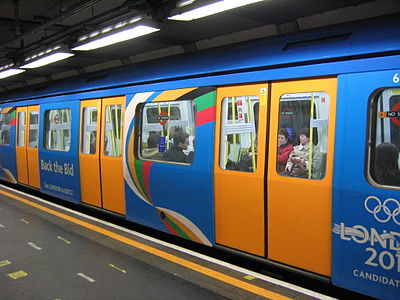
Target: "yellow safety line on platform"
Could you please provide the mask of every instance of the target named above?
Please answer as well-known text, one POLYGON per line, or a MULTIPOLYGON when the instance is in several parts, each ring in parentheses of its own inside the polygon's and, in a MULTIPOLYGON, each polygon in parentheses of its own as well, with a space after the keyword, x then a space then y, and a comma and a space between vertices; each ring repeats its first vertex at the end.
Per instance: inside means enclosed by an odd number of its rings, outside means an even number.
POLYGON ((59 212, 10 193, 0 190, 0 193, 6 196, 17 200, 31 206, 59 217, 61 218, 80 225, 124 243, 175 263, 221 281, 255 294, 270 299, 285 300, 294 298, 287 297, 272 291, 247 283, 243 281, 214 270, 208 268, 168 253, 158 249, 141 243, 97 226, 59 212))

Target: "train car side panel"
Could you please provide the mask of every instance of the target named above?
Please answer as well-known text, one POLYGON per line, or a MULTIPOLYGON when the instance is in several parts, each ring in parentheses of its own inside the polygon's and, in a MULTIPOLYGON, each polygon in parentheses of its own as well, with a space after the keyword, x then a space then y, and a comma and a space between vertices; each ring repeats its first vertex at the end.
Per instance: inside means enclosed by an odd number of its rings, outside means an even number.
POLYGON ((79 143, 79 110, 80 104, 77 99, 76 101, 60 102, 42 104, 40 107, 40 121, 39 150, 39 158, 41 191, 59 198, 76 203, 80 203, 80 184, 79 161, 78 149, 79 143))
POLYGON ((335 164, 333 220, 333 269, 332 280, 334 284, 381 299, 399 299, 400 291, 400 178, 398 156, 398 149, 400 145, 400 85, 398 77, 400 70, 373 72, 339 76, 339 96, 341 100, 338 106, 336 155, 335 164), (382 163, 389 162, 389 151, 380 156, 382 145, 397 150, 395 161, 381 169, 382 163), (386 181, 393 172, 394 177, 385 183, 379 174, 386 174, 386 181))

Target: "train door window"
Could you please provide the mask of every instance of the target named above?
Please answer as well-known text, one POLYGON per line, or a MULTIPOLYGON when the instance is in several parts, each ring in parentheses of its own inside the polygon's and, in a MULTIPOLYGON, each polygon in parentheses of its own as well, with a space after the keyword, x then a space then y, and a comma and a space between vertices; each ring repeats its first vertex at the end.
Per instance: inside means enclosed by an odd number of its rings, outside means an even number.
POLYGON ((32 111, 31 113, 30 111, 29 121, 30 119, 29 126, 29 147, 32 148, 36 148, 38 147, 39 129, 39 112, 37 111, 32 111))
POLYGON ((25 141, 26 123, 26 113, 24 112, 18 112, 18 121, 17 140, 17 146, 22 147, 26 146, 25 145, 25 141))
POLYGON ((97 122, 98 110, 96 106, 93 107, 86 107, 83 109, 82 126, 82 141, 81 146, 82 144, 81 152, 85 154, 96 154, 97 136, 97 122))
POLYGON ((62 151, 66 152, 70 150, 70 146, 71 116, 71 109, 55 109, 53 110, 46 110, 44 116, 45 120, 44 135, 44 148, 49 150, 62 151))
POLYGON ((194 101, 188 100, 182 101, 174 101, 151 103, 144 103, 142 108, 140 141, 139 158, 146 160, 152 160, 165 161, 177 163, 184 163, 191 164, 194 158, 195 134, 195 123, 196 105, 194 101))
POLYGON ((107 156, 116 157, 120 157, 122 153, 122 128, 123 130, 122 123, 122 104, 116 105, 110 105, 106 106, 105 113, 106 123, 105 121, 104 150, 104 154, 107 156))
POLYGON ((220 159, 220 168, 228 170, 233 170, 247 172, 252 172, 256 171, 257 163, 257 130, 258 122, 259 100, 258 96, 239 96, 235 97, 227 97, 222 100, 221 136, 220 159))
POLYGON ((277 154, 277 171, 280 175, 285 176, 313 179, 322 179, 325 175, 327 147, 328 118, 329 114, 329 95, 324 92, 309 92, 305 93, 295 93, 282 95, 280 99, 279 120, 278 145, 277 154))
POLYGON ((0 109, 0 145, 10 145, 10 132, 11 114, 9 113, 2 113, 0 109))
POLYGON ((370 114, 370 128, 369 169, 369 180, 372 184, 376 184, 389 187, 400 187, 400 159, 399 155, 400 143, 400 88, 390 88, 382 91, 373 98, 370 114))

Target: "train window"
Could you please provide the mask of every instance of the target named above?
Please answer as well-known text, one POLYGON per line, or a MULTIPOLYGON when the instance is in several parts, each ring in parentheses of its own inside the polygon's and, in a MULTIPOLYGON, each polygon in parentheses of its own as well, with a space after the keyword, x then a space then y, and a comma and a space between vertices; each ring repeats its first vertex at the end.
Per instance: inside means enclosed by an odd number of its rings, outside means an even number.
POLYGON ((71 128, 71 109, 54 109, 52 110, 46 110, 44 116, 45 120, 44 135, 44 148, 48 150, 60 151, 64 151, 66 152, 70 150, 70 146, 71 138, 70 134, 71 128))
POLYGON ((96 154, 97 136, 97 118, 98 110, 95 106, 93 107, 86 107, 83 109, 82 124, 82 141, 81 146, 82 144, 81 152, 85 154, 96 154))
POLYGON ((220 166, 222 169, 248 172, 252 172, 256 171, 257 157, 257 130, 258 122, 259 100, 258 96, 238 96, 236 97, 227 97, 223 99, 222 104, 220 159, 220 166))
POLYGON ((32 148, 36 148, 38 147, 39 129, 39 112, 37 111, 32 111, 31 113, 30 111, 29 121, 30 119, 29 126, 29 147, 32 148))
POLYGON ((22 147, 26 146, 25 145, 25 141, 26 123, 26 113, 24 112, 18 112, 18 121, 17 140, 17 146, 22 147))
POLYGON ((306 93, 295 93, 282 95, 280 99, 278 140, 277 157, 277 164, 276 168, 278 173, 283 176, 287 176, 312 179, 322 179, 325 175, 327 147, 328 118, 329 114, 329 95, 324 92, 308 92, 306 93))
POLYGON ((400 187, 400 159, 399 155, 400 143, 400 88, 393 88, 389 89, 385 89, 374 98, 372 104, 371 114, 370 133, 371 139, 369 151, 370 152, 369 167, 369 181, 374 184, 391 187, 400 187))
POLYGON ((3 112, 0 108, 0 145, 10 145, 10 128, 11 120, 12 116, 11 113, 4 113, 4 109, 3 112))
POLYGON ((116 105, 110 105, 106 106, 105 113, 106 121, 105 119, 104 150, 104 155, 114 157, 120 157, 122 153, 122 129, 123 129, 122 125, 123 120, 122 119, 122 104, 116 105))
POLYGON ((191 164, 194 158, 195 128, 195 123, 196 103, 190 100, 174 101, 151 103, 144 103, 141 119, 141 128, 139 156, 141 159, 148 160, 166 161, 177 163, 184 163, 191 164))

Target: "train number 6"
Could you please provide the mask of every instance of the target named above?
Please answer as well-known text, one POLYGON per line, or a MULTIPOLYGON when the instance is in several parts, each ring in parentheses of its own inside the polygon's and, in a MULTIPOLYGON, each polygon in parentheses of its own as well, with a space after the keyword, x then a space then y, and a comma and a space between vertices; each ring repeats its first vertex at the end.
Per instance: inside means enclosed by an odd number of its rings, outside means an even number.
POLYGON ((394 83, 399 83, 400 80, 399 75, 397 72, 395 75, 394 73, 393 80, 394 83))

